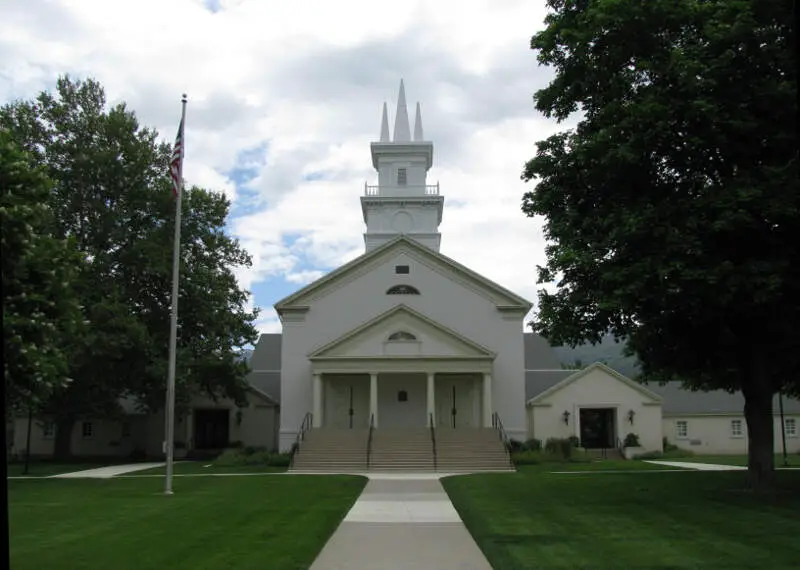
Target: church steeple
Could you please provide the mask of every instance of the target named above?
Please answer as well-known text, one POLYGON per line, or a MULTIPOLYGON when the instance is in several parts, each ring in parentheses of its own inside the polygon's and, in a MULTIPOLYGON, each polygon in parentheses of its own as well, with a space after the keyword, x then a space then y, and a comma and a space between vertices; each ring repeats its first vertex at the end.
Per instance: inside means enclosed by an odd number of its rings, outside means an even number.
POLYGON ((389 129, 388 116, 387 105, 385 101, 383 107, 381 128, 380 135, 380 142, 390 142, 389 135, 389 129))
POLYGON ((393 142, 409 142, 411 138, 410 133, 409 120, 405 94, 404 83, 402 79, 401 79, 397 104, 397 109, 395 119, 393 142))
POLYGON ((421 115, 421 111, 419 102, 417 102, 416 107, 415 121, 414 132, 414 141, 417 142, 423 141, 424 139, 421 115))
POLYGON ((433 163, 433 143, 424 139, 420 103, 416 104, 413 141, 410 129, 404 82, 401 79, 397 102, 393 136, 390 142, 387 103, 383 105, 379 142, 371 143, 372 164, 378 173, 378 185, 365 185, 365 194, 361 199, 363 212, 367 230, 364 235, 367 251, 400 234, 406 234, 438 252, 441 238, 437 228, 442 221, 443 199, 439 192, 439 185, 427 185, 427 173, 433 163))

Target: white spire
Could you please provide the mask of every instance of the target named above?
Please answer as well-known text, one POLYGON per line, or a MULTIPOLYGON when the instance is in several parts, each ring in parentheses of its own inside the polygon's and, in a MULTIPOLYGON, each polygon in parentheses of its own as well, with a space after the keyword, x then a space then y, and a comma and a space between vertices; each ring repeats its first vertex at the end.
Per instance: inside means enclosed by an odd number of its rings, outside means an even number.
POLYGON ((401 79, 395 119, 393 142, 409 142, 411 139, 409 121, 403 80, 401 79))
POLYGON ((388 116, 387 105, 385 101, 383 105, 381 128, 380 137, 380 142, 390 142, 389 133, 389 129, 388 116))
POLYGON ((416 108, 415 120, 414 131, 414 141, 423 141, 424 139, 422 123, 420 103, 417 101, 416 108))

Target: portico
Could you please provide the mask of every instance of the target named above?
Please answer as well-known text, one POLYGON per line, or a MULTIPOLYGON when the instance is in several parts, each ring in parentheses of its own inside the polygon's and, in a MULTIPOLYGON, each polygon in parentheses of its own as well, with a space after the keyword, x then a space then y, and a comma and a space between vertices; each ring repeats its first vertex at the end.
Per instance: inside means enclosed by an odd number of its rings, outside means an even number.
POLYGON ((492 363, 490 358, 465 361, 450 358, 446 360, 431 359, 421 360, 373 359, 367 367, 363 359, 316 362, 312 365, 312 410, 314 427, 351 428, 385 427, 394 429, 428 427, 432 425, 438 428, 459 427, 492 427, 492 363))

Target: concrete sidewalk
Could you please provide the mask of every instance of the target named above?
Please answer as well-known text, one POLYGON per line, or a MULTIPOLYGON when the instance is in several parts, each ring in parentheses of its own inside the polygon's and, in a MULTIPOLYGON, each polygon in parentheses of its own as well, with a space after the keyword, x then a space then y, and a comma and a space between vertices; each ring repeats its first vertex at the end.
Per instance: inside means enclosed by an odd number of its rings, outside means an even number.
POLYGON ((490 565, 467 530, 435 475, 391 474, 384 477, 371 473, 369 482, 361 495, 312 565, 310 570, 406 570, 410 568, 445 570, 492 570, 490 565))
POLYGON ((675 467, 700 471, 737 471, 746 470, 746 467, 738 466, 715 464, 688 462, 653 460, 644 460, 648 463, 666 466, 675 467))
POLYGON ((61 474, 50 476, 50 478, 110 478, 122 474, 145 470, 165 465, 164 461, 155 463, 144 463, 117 465, 61 474))

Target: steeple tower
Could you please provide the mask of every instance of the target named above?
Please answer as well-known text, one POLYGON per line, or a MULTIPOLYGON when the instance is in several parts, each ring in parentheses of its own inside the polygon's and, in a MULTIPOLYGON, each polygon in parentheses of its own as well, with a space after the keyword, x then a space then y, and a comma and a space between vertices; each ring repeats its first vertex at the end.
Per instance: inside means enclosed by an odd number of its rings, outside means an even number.
POLYGON ((364 236, 367 252, 401 234, 407 235, 438 252, 440 246, 441 236, 438 230, 442 217, 444 199, 439 193, 439 185, 427 185, 427 173, 433 163, 433 143, 424 139, 420 103, 416 104, 413 139, 411 135, 404 83, 401 79, 398 97, 393 136, 390 142, 387 106, 384 102, 379 142, 371 142, 372 163, 378 174, 378 185, 365 185, 365 194, 361 199, 363 216, 367 227, 364 236))

